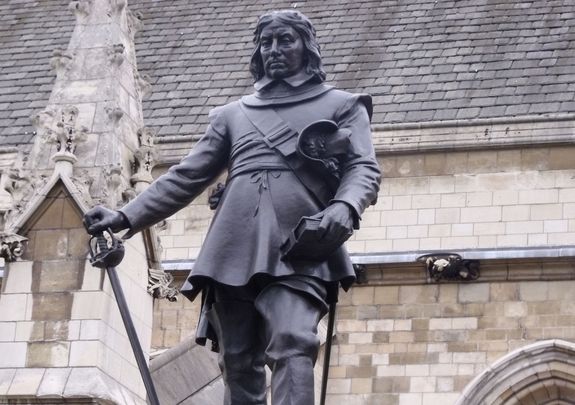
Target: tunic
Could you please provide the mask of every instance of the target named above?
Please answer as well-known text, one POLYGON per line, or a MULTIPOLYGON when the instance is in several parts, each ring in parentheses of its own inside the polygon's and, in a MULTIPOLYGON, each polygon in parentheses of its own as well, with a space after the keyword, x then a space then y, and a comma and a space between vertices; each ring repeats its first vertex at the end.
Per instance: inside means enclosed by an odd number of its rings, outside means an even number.
MULTIPOLYGON (((360 96, 337 90, 320 83, 311 82, 301 86, 291 96, 279 98, 267 98, 258 93, 215 109, 210 114, 210 123, 205 134, 182 161, 170 169, 134 200, 121 209, 129 221, 132 234, 171 215, 188 204, 224 171, 229 171, 226 186, 197 259, 181 292, 192 300, 211 281, 233 286, 242 286, 260 278, 296 275, 310 276, 328 282, 339 282, 346 290, 354 280, 354 272, 349 256, 344 247, 339 248, 324 262, 282 260, 280 248, 301 217, 317 214, 333 201, 341 201, 351 206, 358 220, 365 208, 375 201, 379 187, 380 174, 371 141, 370 126, 371 104, 369 96, 360 96), (311 123, 321 119, 333 120, 342 128, 348 128, 352 134, 350 138, 355 157, 344 163, 340 185, 329 201, 321 201, 310 193, 291 170, 281 155, 267 146, 261 134, 242 111, 241 103, 264 114, 271 108, 293 129, 299 132, 311 123)), ((322 182, 319 173, 316 181, 322 182)))

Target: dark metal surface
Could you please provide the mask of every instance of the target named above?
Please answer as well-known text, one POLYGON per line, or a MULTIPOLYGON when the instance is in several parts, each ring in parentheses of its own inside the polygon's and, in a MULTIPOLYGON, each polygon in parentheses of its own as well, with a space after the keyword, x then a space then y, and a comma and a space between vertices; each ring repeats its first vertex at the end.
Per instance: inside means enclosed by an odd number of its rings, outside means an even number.
POLYGON ((329 375, 329 370, 331 351, 333 340, 333 334, 335 322, 336 307, 336 303, 331 303, 329 307, 327 333, 326 338, 324 358, 322 379, 321 386, 320 401, 320 405, 325 405, 326 396, 327 390, 327 386, 329 375))

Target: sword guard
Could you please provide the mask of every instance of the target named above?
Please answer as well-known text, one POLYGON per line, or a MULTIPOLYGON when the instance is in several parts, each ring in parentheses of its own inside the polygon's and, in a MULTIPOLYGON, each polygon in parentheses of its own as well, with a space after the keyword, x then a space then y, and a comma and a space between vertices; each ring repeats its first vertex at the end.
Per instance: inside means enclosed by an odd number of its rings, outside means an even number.
POLYGON ((99 234, 97 234, 91 237, 89 242, 90 252, 90 263, 95 267, 102 268, 115 267, 122 261, 125 251, 122 241, 114 236, 113 232, 109 229, 99 234))

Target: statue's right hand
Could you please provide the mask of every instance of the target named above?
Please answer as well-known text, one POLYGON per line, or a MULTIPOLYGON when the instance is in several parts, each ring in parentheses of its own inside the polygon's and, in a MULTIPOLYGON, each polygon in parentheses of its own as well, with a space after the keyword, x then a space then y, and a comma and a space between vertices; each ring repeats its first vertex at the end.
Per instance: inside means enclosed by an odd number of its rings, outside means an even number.
POLYGON ((89 234, 94 235, 99 234, 105 230, 109 229, 113 232, 117 232, 130 227, 129 221, 127 219, 124 214, 119 211, 111 210, 103 206, 96 206, 88 211, 83 218, 83 224, 89 234))

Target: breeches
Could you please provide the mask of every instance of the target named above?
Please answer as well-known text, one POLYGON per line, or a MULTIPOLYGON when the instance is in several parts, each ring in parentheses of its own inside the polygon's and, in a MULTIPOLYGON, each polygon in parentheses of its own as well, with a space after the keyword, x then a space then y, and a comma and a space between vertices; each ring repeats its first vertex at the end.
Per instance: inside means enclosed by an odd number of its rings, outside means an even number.
MULTIPOLYGON (((325 288, 320 281, 308 278, 313 288, 313 294, 292 287, 288 277, 279 282, 271 282, 261 289, 244 287, 216 286, 216 301, 207 315, 210 322, 217 335, 220 349, 219 361, 226 388, 224 405, 266 405, 266 383, 265 364, 272 370, 272 405, 314 405, 314 381, 313 368, 319 351, 319 339, 317 335, 317 326, 321 318, 325 313, 325 288)), ((295 276, 295 285, 299 284, 303 278, 295 276)))

